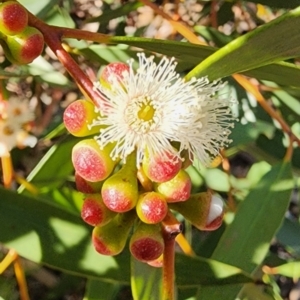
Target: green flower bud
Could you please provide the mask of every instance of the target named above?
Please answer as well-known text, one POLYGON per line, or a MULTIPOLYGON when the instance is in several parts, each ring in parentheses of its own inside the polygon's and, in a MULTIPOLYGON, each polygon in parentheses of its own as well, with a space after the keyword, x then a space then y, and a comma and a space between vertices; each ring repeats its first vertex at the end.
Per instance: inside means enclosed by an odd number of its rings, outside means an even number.
POLYGON ((126 164, 123 165, 121 169, 106 180, 103 185, 101 193, 105 204, 110 210, 117 212, 125 212, 130 210, 135 207, 138 197, 138 186, 137 177, 136 158, 136 154, 134 153, 127 157, 126 164))
POLYGON ((117 215, 107 224, 103 226, 96 226, 93 231, 92 236, 92 240, 96 251, 102 255, 106 255, 113 256, 121 253, 125 246, 129 233, 134 222, 136 218, 136 215, 134 211, 131 211, 126 213, 117 215))
POLYGON ((223 202, 217 195, 213 195, 209 192, 203 192, 191 196, 190 199, 184 202, 170 203, 168 208, 175 210, 181 214, 196 227, 200 230, 204 230, 209 231, 214 230, 220 227, 222 223, 223 217, 223 202))
MULTIPOLYGON (((43 36, 40 31, 35 28, 27 26, 24 31, 17 35, 11 36, 7 36, 6 41, 7 47, 13 59, 13 63, 17 62, 19 64, 29 64, 42 53, 44 46, 44 40, 43 36)), ((8 60, 11 57, 7 56, 8 60)))

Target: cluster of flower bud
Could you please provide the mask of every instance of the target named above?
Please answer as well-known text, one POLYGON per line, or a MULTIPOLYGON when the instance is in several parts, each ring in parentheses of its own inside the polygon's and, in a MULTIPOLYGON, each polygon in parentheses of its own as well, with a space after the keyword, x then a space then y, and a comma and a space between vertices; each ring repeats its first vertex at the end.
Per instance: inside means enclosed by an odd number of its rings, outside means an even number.
POLYGON ((0 43, 6 56, 12 63, 21 65, 30 63, 42 53, 44 46, 44 38, 40 31, 35 28, 28 25, 28 14, 26 9, 22 5, 15 1, 8 1, 0 4, 0 43))
MULTIPOLYGON (((130 235, 129 243, 131 254, 137 259, 152 265, 161 256, 164 250, 164 243, 162 233, 162 224, 170 210, 177 211, 200 230, 215 230, 221 225, 223 214, 223 204, 221 200, 208 192, 191 195, 192 182, 185 169, 187 165, 180 159, 167 152, 164 156, 152 154, 145 150, 141 166, 137 165, 137 154, 135 150, 124 160, 113 159, 111 154, 115 145, 111 142, 102 148, 94 137, 95 133, 101 134, 101 126, 92 126, 94 119, 98 119, 102 116, 92 102, 88 100, 77 100, 69 105, 64 112, 64 123, 68 131, 75 136, 84 138, 75 145, 72 152, 72 162, 75 169, 75 180, 77 189, 85 195, 81 213, 82 219, 87 223, 94 227, 92 238, 95 249, 102 255, 118 255, 124 248, 127 240, 130 235), (145 188, 144 180, 149 183, 150 188, 145 188)), ((128 66, 122 63, 116 63, 106 66, 100 78, 100 83, 109 86, 111 76, 121 76, 128 66)))

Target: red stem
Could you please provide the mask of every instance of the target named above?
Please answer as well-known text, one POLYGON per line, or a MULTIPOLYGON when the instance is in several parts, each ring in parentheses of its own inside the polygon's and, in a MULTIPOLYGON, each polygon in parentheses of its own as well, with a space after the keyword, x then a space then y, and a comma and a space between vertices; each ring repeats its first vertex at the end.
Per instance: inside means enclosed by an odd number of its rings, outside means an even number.
MULTIPOLYGON (((61 44, 61 40, 63 36, 63 31, 70 32, 64 28, 48 25, 43 22, 29 12, 28 11, 29 21, 29 25, 34 27, 41 31, 44 37, 46 43, 49 47, 55 54, 65 68, 73 78, 86 96, 91 99, 96 106, 99 107, 102 100, 103 100, 101 96, 98 92, 94 90, 92 81, 89 78, 80 68, 76 62, 67 51, 63 48, 61 44)), ((77 35, 76 38, 80 39, 79 34, 80 30, 76 30, 77 35)), ((87 34, 87 32, 84 33, 87 34)))
POLYGON ((162 300, 175 300, 175 288, 174 290, 175 274, 174 266, 175 260, 175 239, 178 234, 182 232, 182 225, 178 221, 169 211, 169 213, 163 222, 162 230, 165 248, 164 247, 163 260, 163 295, 162 300))

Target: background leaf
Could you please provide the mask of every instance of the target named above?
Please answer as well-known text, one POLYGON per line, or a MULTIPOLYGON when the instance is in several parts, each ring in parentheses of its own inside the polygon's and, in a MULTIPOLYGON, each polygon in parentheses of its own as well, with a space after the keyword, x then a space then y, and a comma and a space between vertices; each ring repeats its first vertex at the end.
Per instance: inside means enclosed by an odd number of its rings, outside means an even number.
MULTIPOLYGON (((282 222, 290 200, 291 189, 286 184, 286 180, 291 178, 291 168, 290 164, 284 163, 274 165, 271 169, 252 190, 241 204, 233 221, 226 229, 220 240, 218 245, 213 253, 212 258, 219 261, 238 267, 247 272, 251 273, 259 266, 265 257, 269 249, 269 244, 282 222)), ((201 294, 202 300, 209 299, 217 299, 217 295, 222 296, 219 292, 210 287, 206 289, 202 288, 201 294)), ((241 286, 234 288, 226 288, 222 289, 223 296, 227 299, 233 299, 237 294, 241 286)))
POLYGON ((300 52, 300 34, 297 29, 300 25, 300 8, 297 8, 266 24, 261 26, 229 43, 202 62, 185 77, 188 80, 193 77, 200 77, 207 76, 211 80, 221 78, 236 73, 241 72, 260 67, 264 65, 294 57, 298 57, 300 52), (285 43, 281 43, 283 35, 285 39, 285 43))

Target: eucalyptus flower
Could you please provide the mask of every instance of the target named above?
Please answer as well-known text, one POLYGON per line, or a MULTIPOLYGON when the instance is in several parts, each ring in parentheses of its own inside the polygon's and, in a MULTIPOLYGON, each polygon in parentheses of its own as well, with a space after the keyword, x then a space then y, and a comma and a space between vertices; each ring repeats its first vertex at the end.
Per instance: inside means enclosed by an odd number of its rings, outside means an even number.
POLYGON ((217 81, 209 82, 207 78, 195 78, 190 81, 185 81, 175 70, 177 64, 173 58, 169 59, 164 56, 157 65, 153 56, 148 58, 142 53, 138 53, 139 65, 135 72, 132 59, 128 61, 128 69, 123 71, 121 76, 111 71, 109 78, 109 86, 104 84, 96 83, 95 88, 104 100, 99 104, 100 110, 100 117, 93 122, 92 126, 101 126, 100 133, 96 138, 101 148, 112 142, 114 147, 111 153, 112 158, 126 161, 126 157, 135 150, 137 154, 137 164, 139 168, 146 150, 151 155, 161 156, 166 159, 170 159, 170 154, 173 159, 182 159, 185 153, 192 162, 196 159, 203 164, 207 164, 218 154, 220 149, 230 143, 229 135, 233 126, 233 119, 230 107, 232 100, 217 96, 218 92, 224 87, 224 83, 217 81))

